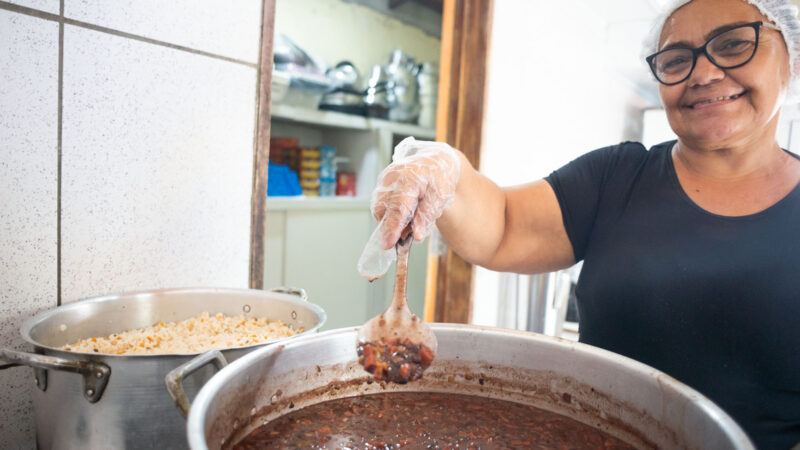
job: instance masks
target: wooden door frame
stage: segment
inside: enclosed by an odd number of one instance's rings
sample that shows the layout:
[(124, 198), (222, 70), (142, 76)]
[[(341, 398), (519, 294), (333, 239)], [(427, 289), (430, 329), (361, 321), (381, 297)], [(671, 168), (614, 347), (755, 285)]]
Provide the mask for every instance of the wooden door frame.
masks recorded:
[(254, 149), (251, 206), (249, 285), (250, 289), (264, 289), (264, 265), (266, 230), (266, 215), (269, 145), (271, 130), (270, 119), (271, 79), (273, 67), (273, 49), (275, 10), (276, 0), (262, 0), (262, 17), (261, 38), (257, 80), (257, 98), (256, 127), (254, 135)]
[[(474, 168), (479, 168), (488, 76), (489, 43), (493, 13), (493, 0), (444, 0), (442, 34), (436, 140), (447, 143), (463, 152)], [(431, 246), (429, 250), (424, 317), (426, 321), (464, 323), (471, 321), (473, 299), (472, 290), (474, 268), (448, 248), (443, 254), (437, 249), (435, 239), (431, 239)]]

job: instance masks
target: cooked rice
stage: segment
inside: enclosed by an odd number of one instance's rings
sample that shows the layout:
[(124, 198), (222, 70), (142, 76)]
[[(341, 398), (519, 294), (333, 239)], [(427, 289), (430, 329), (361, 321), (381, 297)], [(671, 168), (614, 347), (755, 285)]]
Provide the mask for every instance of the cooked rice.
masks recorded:
[(60, 347), (64, 350), (79, 352), (130, 355), (195, 353), (215, 349), (225, 349), (260, 344), (290, 336), (303, 331), (302, 327), (296, 330), (280, 321), (270, 321), (265, 318), (247, 317), (243, 315), (235, 316), (226, 316), (221, 313), (211, 317), (207, 311), (202, 314), (182, 321), (166, 323), (161, 322), (149, 327), (112, 334), (106, 337), (94, 337), (82, 340), (74, 344)]

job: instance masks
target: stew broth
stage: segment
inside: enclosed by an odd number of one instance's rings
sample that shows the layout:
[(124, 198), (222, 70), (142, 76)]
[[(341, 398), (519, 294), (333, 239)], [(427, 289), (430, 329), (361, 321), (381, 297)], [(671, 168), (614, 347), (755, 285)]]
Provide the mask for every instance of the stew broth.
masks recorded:
[(469, 395), (408, 392), (393, 392), (338, 399), (309, 406), (280, 417), (255, 430), (235, 446), (236, 450), (271, 448), (366, 448), (393, 449), (402, 447), (443, 449), (460, 448), (589, 449), (633, 449), (630, 445), (604, 432), (564, 416), (523, 404)]

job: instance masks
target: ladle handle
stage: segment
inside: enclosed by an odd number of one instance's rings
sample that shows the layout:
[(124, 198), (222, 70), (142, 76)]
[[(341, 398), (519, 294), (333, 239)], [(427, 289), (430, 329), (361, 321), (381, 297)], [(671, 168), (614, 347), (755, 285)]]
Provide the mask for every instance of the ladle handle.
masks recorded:
[(404, 237), (399, 240), (395, 247), (397, 252), (394, 293), (392, 301), (392, 306), (396, 308), (408, 308), (406, 298), (407, 292), (408, 261), (411, 246), (413, 242), (413, 235), (409, 233)]

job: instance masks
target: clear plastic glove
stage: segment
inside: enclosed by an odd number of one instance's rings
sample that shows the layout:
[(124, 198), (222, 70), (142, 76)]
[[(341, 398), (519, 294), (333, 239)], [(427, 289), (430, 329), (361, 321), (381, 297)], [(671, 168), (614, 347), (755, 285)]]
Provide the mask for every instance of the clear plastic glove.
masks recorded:
[(395, 147), (392, 163), (380, 175), (371, 199), (371, 212), (379, 223), (366, 245), (358, 263), (359, 274), (370, 280), (376, 279), (384, 274), (396, 256), (394, 248), (404, 228), (410, 224), (416, 241), (422, 241), (429, 235), (435, 222), (453, 202), (461, 168), (461, 162), (455, 150), (447, 144), (438, 142), (418, 141), (409, 136)]

